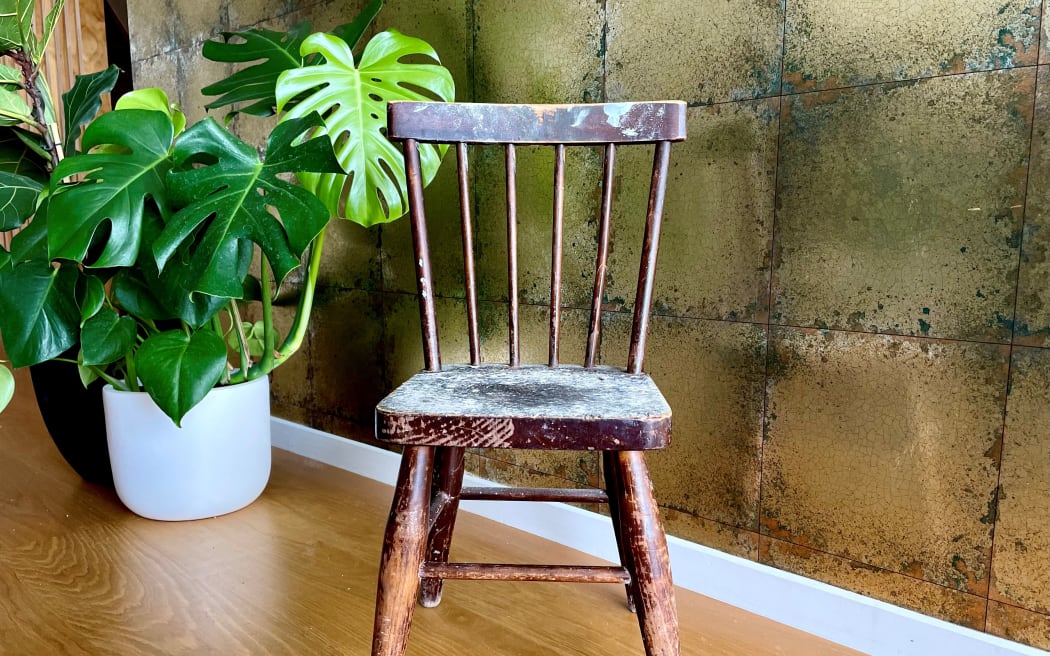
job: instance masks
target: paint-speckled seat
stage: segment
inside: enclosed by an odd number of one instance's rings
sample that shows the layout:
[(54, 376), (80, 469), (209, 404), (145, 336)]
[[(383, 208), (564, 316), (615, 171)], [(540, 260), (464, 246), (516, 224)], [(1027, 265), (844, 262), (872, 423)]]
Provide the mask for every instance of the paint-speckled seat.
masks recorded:
[[(636, 609), (647, 655), (670, 656), (679, 654), (678, 627), (666, 542), (642, 452), (669, 444), (672, 412), (654, 382), (642, 372), (671, 142), (685, 139), (685, 104), (674, 102), (567, 105), (515, 105), (397, 102), (390, 104), (388, 134), (404, 146), (423, 338), (424, 368), (377, 405), (376, 438), (405, 446), (385, 539), (380, 569), (372, 652), (374, 656), (399, 656), (405, 652), (416, 596), (427, 607), (439, 604), (444, 579), (528, 580), (626, 583), (630, 608)], [(623, 566), (514, 565), (446, 562), (459, 500), (567, 501), (608, 503)], [(627, 368), (621, 369), (596, 365), (609, 246), (614, 162), (617, 147), (650, 147), (655, 149)], [(547, 364), (522, 365), (519, 354), (516, 164), (517, 144), (553, 145), (555, 157), (549, 348)], [(457, 153), (470, 364), (441, 365), (418, 144), (422, 142), (455, 144)], [(559, 365), (565, 147), (604, 145), (598, 249), (584, 366)], [(509, 363), (482, 365), (478, 323), (468, 146), (502, 145), (506, 158), (509, 307)], [(606, 490), (543, 490), (527, 488), (462, 488), (464, 450), (471, 447), (601, 451)]]

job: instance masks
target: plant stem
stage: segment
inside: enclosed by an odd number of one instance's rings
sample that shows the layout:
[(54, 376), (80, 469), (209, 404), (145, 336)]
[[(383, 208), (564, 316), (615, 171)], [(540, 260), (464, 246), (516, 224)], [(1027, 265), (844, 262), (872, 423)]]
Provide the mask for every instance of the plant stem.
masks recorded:
[(275, 355), (276, 337), (273, 319), (271, 271), (266, 257), (262, 257), (261, 262), (262, 306), (264, 337), (263, 355), (260, 361), (249, 370), (248, 375), (249, 380), (268, 374), (275, 368)]
[(325, 235), (327, 227), (316, 236), (311, 249), (310, 258), (307, 268), (307, 278), (301, 292), (293, 324), (285, 341), (277, 351), (275, 367), (280, 365), (300, 348), (305, 337), (312, 309)]
[(230, 301), (231, 315), (231, 320), (234, 325), (234, 330), (237, 337), (240, 350), (240, 372), (246, 372), (252, 365), (249, 347), (247, 343), (247, 339), (244, 333), (242, 319), (236, 299)]
[[(213, 331), (225, 342), (224, 332), (222, 326), (220, 315), (217, 312), (212, 318), (211, 322)], [(230, 379), (230, 365), (227, 357), (227, 366), (222, 377), (222, 384), (228, 384)]]
[(44, 149), (49, 153), (51, 160), (50, 165), (52, 170), (62, 158), (63, 154), (56, 125), (47, 121), (46, 105), (49, 100), (45, 98), (38, 84), (40, 71), (39, 67), (28, 54), (17, 50), (8, 53), (19, 66), (25, 83), (24, 88), (30, 101), (31, 108), (38, 130), (40, 130)]

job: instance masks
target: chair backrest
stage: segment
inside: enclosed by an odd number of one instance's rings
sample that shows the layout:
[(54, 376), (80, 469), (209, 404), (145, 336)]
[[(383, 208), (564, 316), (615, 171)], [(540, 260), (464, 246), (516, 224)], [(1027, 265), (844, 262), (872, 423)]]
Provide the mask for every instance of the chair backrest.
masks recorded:
[(550, 105), (416, 102), (390, 102), (387, 137), (403, 141), (424, 347), (425, 369), (438, 371), (441, 366), (433, 286), (425, 216), (419, 143), (444, 143), (456, 147), (470, 357), (472, 365), (481, 363), (468, 158), (468, 145), (502, 145), (505, 150), (509, 320), (509, 365), (520, 365), (520, 351), (517, 228), (518, 221), (516, 145), (551, 145), (554, 149), (554, 187), (549, 346), (548, 365), (557, 367), (559, 356), (562, 280), (562, 252), (565, 187), (565, 152), (567, 146), (604, 146), (598, 245), (584, 366), (593, 367), (597, 361), (609, 247), (613, 179), (616, 148), (623, 145), (655, 145), (627, 367), (630, 373), (642, 372), (671, 143), (686, 138), (685, 103), (677, 101), (657, 102)]

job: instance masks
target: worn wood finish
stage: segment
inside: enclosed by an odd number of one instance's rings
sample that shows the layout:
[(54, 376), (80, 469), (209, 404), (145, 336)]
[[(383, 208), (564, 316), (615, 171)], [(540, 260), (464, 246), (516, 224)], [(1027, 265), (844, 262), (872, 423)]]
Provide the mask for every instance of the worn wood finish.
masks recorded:
[[(459, 505), (464, 474), (464, 460), (465, 450), (461, 447), (437, 448), (433, 474), (426, 560), (442, 563), (447, 561)], [(441, 577), (424, 577), (421, 583), (420, 602), (425, 607), (432, 608), (440, 603), (443, 585)]]
[(669, 163), (670, 144), (666, 142), (659, 142), (656, 147), (646, 222), (645, 227), (634, 312), (627, 370), (631, 373), (641, 373), (643, 367), (656, 265), (667, 175)]
[[(35, 403), (27, 370), (19, 370), (15, 401), (0, 415), (0, 641), (0, 653), (13, 656), (94, 655), (155, 656), (160, 654), (345, 656), (369, 653), (383, 524), (390, 509), (391, 487), (275, 448), (270, 483), (260, 498), (244, 510), (214, 519), (173, 523), (144, 520), (126, 511), (112, 490), (84, 483), (62, 459), (48, 437)], [(636, 619), (623, 610), (621, 585), (544, 585), (453, 582), (439, 609), (416, 613), (407, 656), (532, 656), (551, 654), (601, 656), (640, 654), (642, 645)], [(684, 656), (860, 656), (855, 652), (680, 588), (678, 595)], [(459, 514), (453, 557), (470, 561), (609, 563), (469, 513)]]
[[(628, 606), (637, 609), (645, 649), (648, 656), (672, 656), (679, 652), (677, 620), (665, 539), (641, 452), (669, 444), (672, 411), (651, 379), (642, 373), (669, 162), (670, 143), (685, 138), (685, 104), (676, 102), (575, 105), (507, 105), (415, 102), (390, 104), (388, 136), (405, 141), (406, 167), (418, 275), (426, 370), (409, 379), (377, 405), (376, 437), (387, 442), (408, 445), (405, 458), (416, 458), (413, 446), (439, 449), (439, 464), (430, 494), (430, 515), (415, 532), (429, 534), (426, 559), (414, 573), (400, 568), (401, 576), (423, 578), (421, 603), (427, 607), (439, 604), (444, 579), (525, 580), (623, 583), (627, 586)], [(459, 498), (516, 500), (601, 501), (609, 502), (622, 566), (593, 568), (568, 565), (516, 565), (446, 562)], [(440, 365), (417, 144), (421, 142), (455, 143), (457, 151), (471, 365)], [(643, 145), (655, 143), (627, 370), (597, 366), (610, 234), (616, 145)], [(475, 293), (467, 144), (502, 144), (505, 150), (508, 299), (508, 365), (480, 365)], [(605, 146), (597, 257), (584, 367), (560, 365), (566, 148), (569, 144)], [(522, 364), (520, 351), (517, 169), (516, 144), (542, 144), (554, 147), (548, 354), (546, 366)], [(571, 492), (525, 489), (495, 492), (461, 489), (463, 449), (476, 447), (602, 451), (606, 470), (606, 491)], [(405, 612), (401, 601), (377, 609), (377, 631), (386, 613)], [(415, 497), (401, 487), (412, 483), (405, 477), (399, 483), (398, 499)], [(395, 549), (408, 539), (390, 540), (384, 550)], [(388, 619), (397, 628), (412, 616)], [(408, 517), (402, 512), (391, 517), (392, 524)], [(383, 655), (399, 653), (392, 647)]]
[(426, 531), (431, 470), (433, 465), (434, 447), (407, 447), (403, 456), (386, 531), (377, 587), (376, 612), (373, 633), (372, 656), (399, 656), (405, 652), (416, 598), (420, 588), (420, 567), (424, 560), (427, 536)]
[(637, 451), (622, 451), (613, 454), (620, 490), (618, 500), (622, 535), (627, 547), (634, 586), (633, 595), (647, 656), (679, 656), (680, 650), (677, 613), (666, 540), (643, 453)]
[(495, 501), (535, 501), (577, 503), (607, 503), (610, 499), (605, 491), (591, 488), (535, 488), (495, 487), (470, 487), (461, 489), (460, 500)]
[(422, 142), (456, 143), (575, 144), (637, 143), (684, 140), (686, 135), (686, 103), (679, 101), (632, 103), (601, 103), (578, 105), (526, 105), (475, 103), (439, 103), (404, 101), (394, 101), (389, 104), (388, 136), (394, 139), (412, 138)]
[[(634, 570), (630, 552), (624, 535), (622, 506), (620, 495), (623, 487), (615, 452), (606, 450), (602, 455), (602, 471), (604, 478), (605, 490), (621, 565), (629, 571)], [(633, 579), (625, 583), (627, 604), (628, 609), (632, 612), (637, 612), (635, 583)]]
[(464, 285), (466, 296), (468, 327), (468, 341), (471, 365), (481, 364), (481, 358), (477, 302), (477, 291), (471, 210), (472, 201), (469, 182), (469, 165), (467, 144), (460, 142), (457, 146), (457, 171), (461, 216), (461, 228), (464, 263)]
[(602, 182), (602, 195), (599, 226), (597, 260), (595, 270), (593, 293), (584, 367), (592, 367), (597, 363), (598, 355), (605, 284), (607, 276), (607, 265), (611, 227), (611, 212), (615, 158), (615, 144), (608, 144), (605, 149)]
[(379, 439), (394, 443), (465, 447), (604, 450), (660, 448), (670, 441), (671, 410), (651, 378), (643, 374), (627, 374), (617, 368), (601, 366), (588, 369), (570, 365), (553, 368), (537, 365), (514, 367), (499, 365), (446, 365), (441, 371), (416, 374), (378, 404), (376, 412), (376, 434)]
[(447, 579), (501, 581), (571, 582), (578, 583), (624, 583), (630, 580), (630, 575), (623, 567), (607, 566), (574, 566), (484, 563), (438, 563), (426, 562), (421, 569), (422, 575)]

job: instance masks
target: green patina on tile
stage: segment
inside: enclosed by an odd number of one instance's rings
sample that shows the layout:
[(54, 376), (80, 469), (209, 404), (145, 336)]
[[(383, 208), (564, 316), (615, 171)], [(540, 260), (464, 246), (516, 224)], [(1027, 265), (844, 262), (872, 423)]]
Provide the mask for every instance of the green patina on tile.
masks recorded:
[(987, 593), (993, 528), (987, 521), (990, 505), (995, 503), (1006, 379), (1008, 347), (1001, 346), (783, 328), (774, 330), (769, 371), (768, 433), (763, 456), (762, 532), (766, 535), (981, 596)]
[(1029, 176), (1021, 262), (1018, 286), (1017, 315), (1013, 330), (1014, 342), (1028, 345), (1050, 347), (1050, 194), (1048, 190), (1050, 186), (1050, 66), (1040, 66), (1038, 76), (1038, 90)]
[[(1031, 68), (802, 95), (784, 101), (784, 132), (780, 150), (778, 211), (774, 263), (774, 321), (779, 323), (954, 338), (1009, 341), (1011, 332), (999, 319), (1013, 315), (1018, 253), (1013, 235), (1020, 228), (1027, 172), (1034, 72)], [(937, 321), (928, 320), (922, 309), (928, 308)]]
[(1035, 64), (1038, 57), (1041, 0), (941, 0), (933, 2), (881, 2), (877, 0), (849, 3), (832, 0), (799, 0), (788, 3), (784, 88), (788, 92), (842, 87), (873, 82), (899, 80)]
[[(769, 256), (774, 197), (779, 99), (689, 109), (687, 142), (673, 145), (654, 298), (656, 312), (662, 314), (747, 321), (764, 320), (767, 312)], [(615, 200), (607, 302), (633, 308), (652, 163), (652, 148), (621, 148), (617, 154), (617, 174), (614, 183)]]
[[(552, 147), (518, 147), (517, 152), (517, 219), (519, 300), (524, 303), (546, 304), (550, 303), (554, 156)], [(600, 207), (601, 150), (589, 147), (576, 147), (566, 150), (566, 182), (562, 250), (562, 304), (577, 307), (589, 307), (597, 254), (597, 218)], [(508, 299), (506, 179), (503, 149), (485, 148), (474, 159), (478, 203), (475, 224), (479, 292), (484, 299)]]
[(508, 3), (497, 0), (477, 0), (474, 6), (474, 52), (475, 100), (482, 102), (529, 102), (544, 103), (598, 101), (601, 97), (602, 62), (600, 58), (603, 28), (602, 4), (591, 0), (542, 0)]
[(732, 0), (716, 3), (693, 3), (674, 0), (655, 0), (644, 2), (608, 1), (608, 31), (606, 89), (609, 100), (635, 100), (673, 98), (701, 104), (754, 98), (779, 94), (784, 4), (778, 0)]

